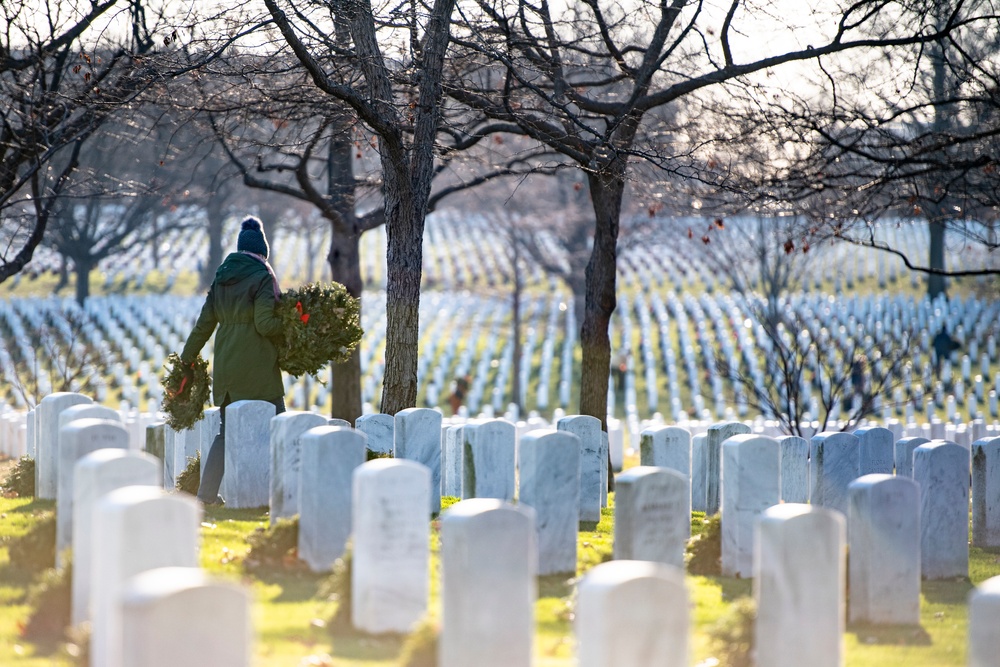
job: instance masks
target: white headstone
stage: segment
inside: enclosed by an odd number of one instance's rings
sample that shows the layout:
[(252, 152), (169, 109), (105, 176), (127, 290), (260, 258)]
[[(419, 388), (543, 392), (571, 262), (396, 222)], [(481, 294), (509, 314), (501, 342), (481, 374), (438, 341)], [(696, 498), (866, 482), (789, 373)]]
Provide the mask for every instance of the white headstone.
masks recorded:
[(629, 560), (617, 560), (597, 565), (590, 570), (579, 585), (574, 623), (579, 667), (687, 667), (690, 618), (687, 590), (682, 570), (658, 563)]
[(166, 567), (144, 571), (125, 582), (121, 604), (122, 609), (123, 665), (149, 667), (250, 667), (252, 654), (253, 638), (249, 596), (243, 588), (231, 582), (215, 581), (204, 571), (195, 567)]
[(476, 498), (459, 502), (443, 513), (441, 521), (441, 574), (442, 630), (440, 638), (440, 667), (528, 667), (532, 664), (534, 627), (534, 606), (536, 598), (537, 550), (533, 509), (523, 505), (516, 506), (496, 499)]
[(513, 423), (501, 419), (494, 419), (475, 424), (467, 425), (463, 430), (462, 465), (463, 477), (461, 498), (493, 498), (503, 500), (513, 500), (515, 489), (515, 460), (516, 430)]
[(755, 639), (757, 666), (762, 667), (842, 667), (845, 602), (845, 523), (843, 514), (820, 506), (786, 503), (769, 508), (761, 515), (757, 528), (753, 586), (757, 607)]
[(355, 422), (355, 428), (367, 436), (367, 446), (369, 450), (382, 454), (389, 454), (393, 452), (394, 430), (394, 419), (392, 415), (377, 413), (359, 416)]
[(921, 573), (926, 580), (968, 576), (969, 537), (969, 452), (963, 446), (939, 440), (916, 447), (913, 456), (913, 479), (920, 485), (921, 557)]
[(95, 549), (91, 563), (92, 619), (91, 664), (107, 667), (124, 667), (122, 652), (123, 644), (121, 606), (121, 597), (127, 580), (140, 572), (161, 567), (198, 567), (201, 509), (197, 499), (183, 494), (173, 494), (152, 486), (129, 486), (117, 489), (102, 497), (95, 505), (93, 519)]
[(930, 441), (926, 438), (914, 436), (898, 439), (894, 445), (894, 459), (895, 473), (900, 476), (912, 477), (913, 451), (918, 447)]
[(225, 471), (226, 507), (235, 509), (259, 507), (268, 505), (270, 493), (270, 421), (275, 415), (275, 406), (268, 401), (250, 400), (234, 401), (226, 407), (225, 452)]
[(407, 633), (426, 611), (428, 603), (429, 527), (427, 510), (432, 492), (432, 473), (427, 467), (413, 461), (396, 458), (371, 460), (355, 469), (353, 480), (352, 514), (353, 536), (352, 570), (352, 624), (356, 629), (373, 634), (392, 632)]
[(683, 569), (685, 548), (690, 534), (690, 484), (685, 476), (673, 469), (647, 466), (638, 466), (621, 473), (616, 480), (614, 539), (614, 559), (655, 561)]
[(119, 421), (93, 418), (82, 418), (68, 423), (60, 429), (57, 500), (56, 561), (57, 567), (63, 567), (63, 551), (72, 544), (72, 531), (74, 492), (74, 466), (80, 458), (101, 449), (128, 449), (128, 433)]
[(315, 413), (299, 411), (288, 411), (274, 416), (270, 421), (270, 451), (271, 459), (269, 500), (270, 504), (270, 523), (274, 524), (278, 519), (291, 517), (299, 512), (299, 485), (301, 454), (300, 436), (310, 429), (326, 425), (327, 419), (323, 416)]
[(920, 522), (919, 487), (913, 479), (885, 474), (871, 474), (860, 477), (850, 484), (848, 525), (849, 567), (849, 622), (896, 625), (917, 625), (920, 621)]
[(35, 410), (36, 445), (35, 460), (35, 477), (36, 485), (35, 496), (40, 499), (56, 500), (58, 482), (58, 440), (59, 414), (64, 410), (74, 405), (94, 402), (88, 397), (74, 392), (57, 392), (46, 396), (40, 401)]
[(538, 533), (539, 575), (576, 572), (579, 505), (580, 445), (578, 437), (569, 431), (535, 430), (525, 435), (520, 441), (519, 478), (519, 502), (533, 508), (536, 513), (536, 526)]
[(444, 441), (442, 449), (442, 495), (462, 498), (462, 485), (464, 476), (463, 461), (464, 424), (447, 426), (444, 430)]
[(810, 442), (810, 504), (832, 508), (846, 516), (848, 504), (848, 485), (860, 475), (860, 450), (858, 438), (854, 434), (839, 432), (824, 432), (813, 436)]
[(645, 466), (652, 466), (668, 468), (678, 471), (687, 478), (691, 478), (691, 433), (686, 429), (674, 426), (652, 426), (643, 430), (640, 435), (640, 465)]
[(557, 423), (557, 430), (572, 433), (577, 436), (580, 442), (580, 477), (579, 522), (599, 522), (601, 515), (601, 503), (603, 483), (602, 471), (606, 463), (606, 453), (603, 449), (601, 422), (597, 418), (587, 415), (574, 415), (561, 418)]
[(722, 443), (721, 569), (724, 576), (750, 577), (753, 569), (754, 528), (757, 518), (768, 508), (780, 502), (780, 446), (776, 439), (768, 436), (749, 434), (731, 436)]
[(980, 547), (1000, 547), (1000, 438), (982, 438), (972, 444), (972, 545)]
[(118, 488), (137, 485), (162, 486), (161, 464), (158, 459), (147, 453), (120, 449), (100, 449), (81, 458), (74, 467), (72, 540), (73, 558), (73, 567), (80, 575), (72, 577), (72, 601), (71, 622), (74, 626), (91, 619), (90, 588), (92, 561), (98, 548), (93, 541), (93, 508), (99, 498)]
[(751, 433), (750, 427), (740, 422), (721, 422), (709, 427), (706, 434), (705, 447), (705, 509), (706, 515), (712, 515), (718, 512), (721, 506), (721, 471), (722, 443), (732, 436)]
[(329, 571), (344, 552), (351, 532), (352, 503), (351, 487), (354, 470), (366, 461), (366, 439), (364, 434), (347, 427), (317, 426), (299, 436), (301, 451), (301, 468), (300, 475), (298, 556), (315, 572)]
[(691, 444), (692, 449), (691, 468), (692, 496), (692, 510), (704, 512), (707, 506), (707, 434), (692, 435)]
[(1000, 576), (995, 576), (983, 582), (970, 593), (969, 600), (968, 667), (996, 667), (1000, 649), (1000, 632), (996, 631), (1000, 623)]
[(427, 408), (407, 408), (396, 413), (394, 424), (394, 458), (419, 462), (431, 472), (431, 497), (429, 503), (430, 513), (440, 512), (441, 440), (442, 417), (440, 412)]
[(807, 503), (809, 499), (809, 443), (806, 439), (796, 436), (784, 436), (777, 438), (781, 451), (781, 475), (780, 480), (781, 488), (780, 492), (782, 501), (790, 503)]
[(894, 440), (892, 432), (888, 429), (880, 427), (857, 428), (854, 433), (859, 438), (860, 452), (860, 475), (875, 474), (892, 474), (894, 467)]

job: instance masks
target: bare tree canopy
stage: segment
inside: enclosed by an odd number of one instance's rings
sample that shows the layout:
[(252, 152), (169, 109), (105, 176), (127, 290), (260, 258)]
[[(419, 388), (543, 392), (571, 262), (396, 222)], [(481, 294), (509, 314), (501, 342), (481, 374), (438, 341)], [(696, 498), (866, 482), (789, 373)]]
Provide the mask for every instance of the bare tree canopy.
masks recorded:
[(75, 170), (85, 141), (119, 108), (130, 103), (154, 78), (153, 70), (144, 57), (154, 51), (155, 16), (145, 2), (138, 0), (77, 3), (44, 0), (26, 3), (3, 3), (0, 7), (0, 21), (8, 27), (0, 34), (0, 239), (0, 282), (23, 269), (42, 239), (55, 202)]
[[(683, 178), (716, 181), (720, 178), (708, 148), (717, 137), (700, 125), (702, 107), (751, 104), (762, 79), (782, 66), (800, 63), (821, 71), (825, 59), (845, 60), (852, 53), (919, 48), (947, 39), (951, 33), (996, 20), (992, 7), (933, 1), (902, 4), (871, 0), (803, 12), (800, 3), (734, 1), (722, 8), (690, 1), (618, 3), (589, 0), (569, 4), (565, 11), (520, 0), (483, 1), (459, 6), (460, 23), (453, 32), (461, 55), (455, 80), (447, 81), (446, 93), (493, 120), (507, 122), (577, 163), (587, 176), (596, 222), (592, 254), (587, 269), (587, 304), (582, 328), (583, 374), (580, 411), (605, 419), (610, 356), (609, 321), (615, 306), (615, 272), (621, 204), (631, 159), (649, 159)], [(672, 106), (677, 113), (651, 128), (651, 111)], [(932, 11), (943, 5), (949, 9), (948, 20), (939, 26)], [(744, 100), (729, 96), (729, 88), (744, 90)]]

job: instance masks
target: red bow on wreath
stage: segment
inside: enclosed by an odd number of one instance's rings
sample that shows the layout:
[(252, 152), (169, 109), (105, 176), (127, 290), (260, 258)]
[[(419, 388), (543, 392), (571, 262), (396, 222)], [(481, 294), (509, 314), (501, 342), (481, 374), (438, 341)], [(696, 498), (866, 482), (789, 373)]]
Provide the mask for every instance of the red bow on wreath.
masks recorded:
[(308, 321), (310, 316), (308, 313), (303, 313), (303, 309), (302, 306), (301, 301), (297, 301), (296, 306), (296, 310), (300, 315), (300, 319), (305, 325)]

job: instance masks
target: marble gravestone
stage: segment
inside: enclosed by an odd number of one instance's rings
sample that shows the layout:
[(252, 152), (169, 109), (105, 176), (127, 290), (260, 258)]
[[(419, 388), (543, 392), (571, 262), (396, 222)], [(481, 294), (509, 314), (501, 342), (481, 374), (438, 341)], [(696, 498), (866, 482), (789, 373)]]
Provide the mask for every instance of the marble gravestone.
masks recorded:
[(1000, 623), (1000, 576), (995, 576), (983, 582), (970, 593), (968, 605), (969, 622), (968, 641), (968, 667), (995, 667), (1000, 653), (1000, 632), (996, 631)]
[(969, 546), (969, 450), (949, 441), (937, 440), (918, 446), (913, 452), (913, 478), (920, 487), (921, 573), (924, 579), (939, 579), (968, 576)]
[[(98, 499), (116, 489), (128, 486), (162, 487), (161, 462), (149, 454), (132, 450), (118, 449), (100, 449), (83, 457), (74, 465), (73, 504), (73, 516), (71, 541), (73, 553), (73, 566), (79, 573), (90, 573), (96, 548), (93, 542), (93, 509)], [(72, 580), (71, 607), (71, 624), (75, 626), (91, 619), (90, 600), (90, 576), (73, 576)]]
[[(207, 457), (213, 443), (221, 428), (221, 409), (218, 407), (211, 407), (205, 409), (200, 432), (201, 437), (200, 450), (203, 461)], [(219, 494), (225, 499), (226, 487), (226, 479), (224, 475), (220, 488)], [(200, 471), (203, 478), (204, 472), (204, 465), (202, 465)]]
[(123, 634), (120, 599), (127, 580), (140, 572), (161, 567), (198, 567), (201, 509), (197, 499), (183, 494), (174, 494), (152, 486), (127, 486), (112, 491), (97, 501), (93, 513), (93, 543), (96, 547), (91, 561), (92, 627), (90, 664), (106, 667), (127, 667), (122, 661)]
[(743, 434), (730, 437), (722, 443), (721, 571), (724, 576), (750, 577), (753, 570), (754, 526), (761, 513), (780, 502), (780, 444), (773, 437), (751, 434)]
[(979, 439), (972, 444), (972, 546), (988, 548), (1000, 547), (1000, 437)]
[(600, 522), (602, 499), (602, 488), (606, 491), (603, 475), (607, 455), (603, 448), (605, 442), (602, 437), (601, 422), (597, 418), (587, 415), (573, 415), (558, 419), (557, 430), (575, 434), (579, 440), (580, 452), (580, 471), (579, 522)]
[(837, 510), (846, 517), (848, 506), (848, 485), (860, 475), (860, 451), (859, 440), (854, 434), (841, 432), (823, 432), (812, 437), (810, 443), (810, 503)]
[(537, 552), (534, 511), (526, 505), (513, 505), (498, 499), (477, 498), (460, 501), (443, 513), (441, 521), (441, 577), (442, 629), (439, 642), (439, 667), (528, 667), (532, 664), (534, 629), (534, 605), (536, 600)]
[(849, 622), (895, 625), (917, 625), (920, 621), (921, 572), (920, 567), (920, 520), (919, 487), (911, 478), (886, 474), (871, 474), (860, 477), (849, 485), (848, 541), (849, 553)]
[(461, 498), (464, 473), (462, 455), (465, 424), (446, 426), (443, 434), (442, 463), (442, 495)]
[(463, 430), (462, 463), (462, 498), (493, 498), (503, 500), (513, 500), (515, 489), (515, 463), (516, 429), (513, 423), (500, 419), (493, 419), (476, 424), (467, 425)]
[(57, 519), (56, 542), (56, 565), (61, 568), (64, 564), (63, 551), (72, 544), (72, 529), (74, 497), (74, 483), (75, 465), (80, 458), (101, 449), (128, 449), (128, 434), (121, 422), (96, 418), (83, 418), (69, 422), (60, 429), (59, 438), (58, 484), (56, 509)]
[(909, 477), (913, 477), (913, 451), (918, 447), (930, 441), (922, 437), (908, 437), (897, 440), (894, 444), (894, 463), (896, 475)]
[(195, 567), (166, 567), (143, 571), (124, 583), (121, 603), (122, 633), (122, 664), (126, 666), (161, 667), (245, 667), (251, 664), (253, 637), (250, 599), (245, 589), (234, 583), (214, 580), (202, 569)]
[(538, 575), (571, 573), (576, 571), (579, 504), (580, 445), (578, 437), (571, 432), (540, 429), (530, 432), (521, 438), (520, 446), (518, 502), (534, 509), (539, 554)]
[(427, 467), (412, 460), (383, 458), (365, 462), (354, 471), (352, 489), (353, 550), (351, 575), (352, 583), (352, 624), (358, 630), (372, 634), (409, 632), (426, 611), (429, 597), (428, 569), (430, 556), (428, 510), (431, 500), (433, 475)]
[(225, 453), (225, 487), (227, 495), (223, 495), (227, 508), (240, 509), (268, 506), (270, 493), (270, 421), (275, 415), (275, 406), (268, 401), (250, 400), (239, 400), (226, 406)]
[(854, 434), (859, 438), (860, 452), (860, 475), (875, 474), (892, 474), (894, 469), (894, 438), (891, 430), (881, 427), (866, 427), (855, 429)]
[(165, 422), (156, 422), (146, 426), (144, 451), (159, 460), (162, 464), (164, 460), (165, 437), (167, 426)]
[(706, 508), (707, 496), (707, 434), (698, 434), (691, 437), (691, 475), (692, 497), (692, 510), (705, 512)]
[(653, 426), (643, 430), (640, 435), (640, 465), (670, 468), (679, 472), (687, 478), (691, 478), (692, 470), (691, 462), (692, 456), (691, 433), (686, 429), (674, 426)]
[(71, 392), (57, 392), (45, 396), (37, 405), (35, 411), (36, 450), (35, 454), (35, 496), (40, 499), (49, 500), (56, 500), (58, 482), (58, 440), (59, 414), (64, 410), (75, 405), (93, 403), (92, 399), (82, 394)]
[(682, 569), (648, 561), (616, 560), (595, 565), (585, 576), (578, 587), (574, 624), (579, 667), (650, 667), (687, 667), (690, 617), (687, 589)]
[(845, 523), (843, 515), (830, 509), (813, 505), (784, 503), (765, 510), (757, 523), (753, 586), (757, 609), (755, 640), (758, 667), (842, 667), (845, 600)]
[(783, 502), (792, 503), (809, 503), (809, 442), (801, 437), (788, 435), (777, 438), (780, 448), (781, 471), (780, 480), (780, 497)]
[(431, 496), (429, 500), (429, 514), (440, 512), (441, 482), (441, 438), (442, 418), (441, 413), (429, 408), (409, 408), (397, 412), (394, 419), (394, 443), (393, 448), (394, 458), (414, 461), (424, 466), (431, 473)]
[(706, 434), (705, 447), (705, 512), (707, 517), (718, 512), (721, 506), (721, 475), (722, 443), (732, 436), (751, 433), (750, 427), (740, 422), (721, 422), (709, 427)]
[(359, 416), (355, 422), (355, 428), (367, 436), (367, 446), (370, 451), (380, 454), (389, 454), (393, 453), (394, 431), (394, 416), (380, 413), (375, 413)]
[(279, 519), (291, 517), (299, 512), (299, 487), (301, 456), (300, 436), (312, 428), (326, 425), (327, 420), (324, 416), (314, 413), (302, 411), (287, 411), (273, 417), (269, 422), (270, 462), (269, 518), (272, 525)]
[(366, 461), (366, 438), (364, 434), (348, 427), (318, 426), (305, 432), (298, 438), (301, 450), (301, 467), (299, 481), (299, 520), (298, 553), (313, 572), (330, 571), (337, 559), (344, 554), (351, 531), (352, 505), (352, 480), (354, 471)]
[(683, 569), (685, 549), (690, 533), (690, 486), (688, 478), (674, 469), (646, 466), (638, 466), (621, 473), (616, 480), (616, 494), (613, 550), (615, 560), (630, 560), (653, 561)]

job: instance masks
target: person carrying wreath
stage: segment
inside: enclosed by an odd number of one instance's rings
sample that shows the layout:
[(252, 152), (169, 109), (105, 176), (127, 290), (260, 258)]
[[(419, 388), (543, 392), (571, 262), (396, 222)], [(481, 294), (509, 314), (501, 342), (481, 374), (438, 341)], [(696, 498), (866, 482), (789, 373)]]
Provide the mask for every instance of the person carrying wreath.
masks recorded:
[(236, 252), (229, 254), (218, 268), (197, 321), (180, 355), (186, 373), (193, 373), (193, 362), (217, 327), (213, 365), (213, 403), (220, 407), (221, 425), (202, 464), (203, 472), (197, 498), (206, 504), (225, 504), (219, 493), (225, 465), (225, 411), (230, 403), (240, 400), (263, 400), (274, 404), (277, 413), (285, 412), (284, 391), (275, 342), (282, 334), (282, 325), (274, 310), (281, 293), (273, 270), (268, 263), (269, 247), (259, 219), (251, 216), (242, 221)]

